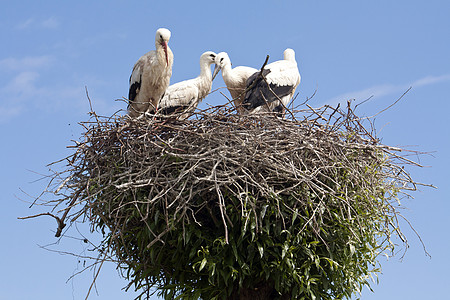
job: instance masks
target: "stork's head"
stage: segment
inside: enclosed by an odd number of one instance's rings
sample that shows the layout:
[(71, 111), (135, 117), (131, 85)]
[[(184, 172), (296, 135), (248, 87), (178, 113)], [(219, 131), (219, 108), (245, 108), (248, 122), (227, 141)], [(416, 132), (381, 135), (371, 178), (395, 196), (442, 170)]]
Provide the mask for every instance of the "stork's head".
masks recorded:
[(231, 62), (229, 57), (227, 53), (225, 52), (221, 52), (219, 53), (218, 53), (215, 59), (215, 63), (216, 65), (213, 74), (213, 79), (215, 78), (219, 71), (225, 67), (225, 66), (230, 65), (231, 67)]
[[(215, 59), (217, 55), (215, 52), (211, 51), (207, 51), (203, 53), (200, 58), (200, 65), (202, 69), (203, 67), (201, 66), (207, 66), (209, 69), (211, 65), (211, 64), (215, 63)], [(216, 67), (217, 69), (217, 66)]]
[(228, 65), (232, 66), (231, 65), (231, 61), (227, 53), (225, 52), (221, 52), (219, 53), (218, 53), (215, 60), (215, 64), (221, 69)]
[(215, 63), (215, 59), (217, 55), (215, 52), (209, 51), (207, 51), (203, 53), (200, 58), (200, 64), (206, 64), (210, 65), (214, 63)]
[(293, 61), (295, 61), (295, 51), (293, 49), (289, 48), (287, 48), (284, 52), (284, 60)]
[(155, 42), (156, 48), (162, 47), (165, 53), (166, 60), (167, 66), (169, 65), (168, 50), (167, 52), (168, 43), (170, 39), (171, 35), (171, 33), (168, 29), (164, 28), (159, 28), (156, 32)]

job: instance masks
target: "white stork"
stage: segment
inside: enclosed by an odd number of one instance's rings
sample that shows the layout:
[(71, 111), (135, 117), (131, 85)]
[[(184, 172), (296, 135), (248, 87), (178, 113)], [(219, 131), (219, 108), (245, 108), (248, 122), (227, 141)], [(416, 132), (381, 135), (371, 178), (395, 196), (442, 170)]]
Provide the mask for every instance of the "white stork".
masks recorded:
[(231, 60), (226, 52), (220, 52), (216, 57), (216, 62), (215, 60), (216, 67), (214, 71), (213, 79), (219, 71), (222, 70), (222, 76), (224, 81), (237, 109), (238, 113), (242, 113), (245, 111), (242, 107), (245, 95), (245, 91), (247, 79), (259, 70), (250, 67), (244, 66), (240, 66), (232, 68)]
[(301, 79), (295, 58), (295, 51), (289, 48), (284, 51), (284, 60), (280, 60), (266, 65), (262, 71), (262, 74), (266, 80), (264, 80), (258, 71), (247, 79), (247, 89), (243, 105), (246, 110), (253, 113), (260, 112), (275, 112), (278, 114), (283, 115), (288, 104), (292, 98)]
[(177, 118), (182, 119), (187, 118), (192, 111), (194, 111), (200, 101), (206, 97), (211, 90), (213, 77), (212, 79), (211, 64), (215, 63), (216, 53), (208, 51), (202, 54), (200, 58), (200, 75), (196, 78), (179, 82), (169, 86), (160, 102), (159, 101), (158, 111), (164, 114), (170, 114), (178, 112), (184, 112)]
[(170, 83), (170, 78), (172, 74), (173, 54), (168, 45), (171, 34), (169, 29), (161, 28), (156, 31), (155, 43), (156, 49), (145, 54), (135, 63), (130, 79), (128, 113), (130, 117), (136, 117), (148, 110), (153, 110), (158, 104), (162, 96)]

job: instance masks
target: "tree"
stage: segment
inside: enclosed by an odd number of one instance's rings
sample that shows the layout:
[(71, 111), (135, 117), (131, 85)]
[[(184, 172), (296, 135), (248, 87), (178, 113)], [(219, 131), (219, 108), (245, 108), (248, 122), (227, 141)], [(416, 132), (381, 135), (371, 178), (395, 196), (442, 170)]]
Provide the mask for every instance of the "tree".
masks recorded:
[(349, 103), (346, 109), (327, 107), (291, 110), (285, 119), (267, 115), (238, 116), (228, 105), (215, 107), (197, 113), (190, 120), (178, 121), (172, 117), (157, 116), (149, 119), (131, 120), (126, 117), (99, 117), (92, 111), (92, 120), (82, 123), (85, 129), (83, 139), (75, 144), (75, 153), (66, 159), (68, 163), (65, 172), (57, 172), (52, 183), (64, 197), (51, 205), (65, 205), (63, 217), (57, 217), (60, 232), (66, 221), (74, 222), (82, 216), (103, 238), (97, 249), (100, 253), (99, 262), (111, 256), (130, 283), (128, 287), (142, 291), (141, 298), (145, 298), (154, 286), (165, 299), (344, 299), (370, 285), (369, 278), (379, 272), (378, 257), (381, 253), (395, 251), (395, 238), (406, 246), (406, 240), (399, 228), (397, 204), (399, 195), (416, 189), (416, 185), (403, 166), (414, 163), (399, 154), (401, 149), (382, 145), (370, 129), (371, 123), (356, 116)]

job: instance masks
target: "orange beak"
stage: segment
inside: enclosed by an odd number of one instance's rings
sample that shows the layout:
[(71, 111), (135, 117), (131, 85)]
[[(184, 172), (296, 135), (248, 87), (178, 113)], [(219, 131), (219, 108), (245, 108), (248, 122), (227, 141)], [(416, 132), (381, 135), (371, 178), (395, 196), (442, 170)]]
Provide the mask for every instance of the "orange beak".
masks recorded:
[(167, 44), (167, 42), (162, 41), (161, 44), (163, 48), (165, 53), (166, 61), (167, 67), (169, 62), (167, 48), (168, 47)]

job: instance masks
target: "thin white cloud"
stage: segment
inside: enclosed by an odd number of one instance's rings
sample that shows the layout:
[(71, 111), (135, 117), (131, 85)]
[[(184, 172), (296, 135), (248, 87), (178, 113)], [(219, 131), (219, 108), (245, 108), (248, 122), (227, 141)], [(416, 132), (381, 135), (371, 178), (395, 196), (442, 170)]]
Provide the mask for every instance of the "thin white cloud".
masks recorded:
[(422, 87), (446, 81), (450, 81), (450, 74), (446, 74), (439, 76), (428, 76), (414, 81), (408, 84), (395, 85), (387, 84), (382, 85), (378, 85), (361, 90), (345, 93), (332, 98), (325, 102), (325, 104), (334, 105), (340, 102), (346, 102), (344, 101), (355, 99), (353, 100), (361, 101), (365, 100), (371, 97), (376, 98), (399, 93), (404, 92), (411, 87), (414, 88)]
[(26, 71), (20, 73), (14, 77), (13, 78), (7, 86), (8, 88), (13, 89), (25, 88), (28, 86), (33, 86), (35, 82), (39, 75), (37, 72), (33, 71)]
[(20, 23), (16, 26), (16, 28), (22, 30), (30, 28), (31, 26), (34, 22), (34, 18), (30, 18)]
[[(85, 92), (85, 85), (89, 83), (98, 86), (108, 86), (109, 83), (95, 78), (74, 76), (70, 78), (60, 78), (57, 71), (62, 63), (55, 56), (49, 55), (44, 55), (40, 56), (14, 57), (0, 59), (0, 123), (5, 123), (15, 118), (19, 118), (24, 116), (31, 112), (52, 113), (65, 111), (69, 110), (73, 111), (84, 112), (88, 111), (89, 107)], [(93, 94), (93, 99), (96, 108), (100, 108), (103, 113), (112, 113), (124, 106), (118, 103), (103, 99), (100, 95)]]
[(0, 88), (0, 123), (4, 123), (15, 117), (16, 117), (22, 113), (24, 108), (24, 103), (23, 99), (27, 97), (33, 96), (33, 88), (35, 80), (38, 78), (38, 72), (26, 71), (20, 73), (12, 78), (6, 85)]
[(429, 85), (446, 81), (450, 81), (450, 74), (445, 74), (447, 75), (437, 76), (428, 76), (415, 81), (412, 84), (411, 82), (411, 86), (415, 87), (419, 87)]
[(22, 109), (22, 107), (21, 106), (5, 107), (0, 106), (0, 123), (4, 123), (7, 122), (13, 118), (17, 116), (21, 113)]
[(0, 68), (4, 70), (19, 71), (24, 71), (32, 69), (36, 69), (51, 65), (55, 60), (54, 56), (46, 55), (41, 56), (29, 56), (21, 58), (15, 58), (11, 57), (0, 60)]
[(36, 20), (35, 18), (31, 17), (26, 20), (19, 23), (16, 27), (17, 29), (22, 30), (27, 30), (31, 28), (51, 29), (52, 30), (57, 29), (60, 27), (60, 23), (57, 18), (53, 16), (43, 20)]
[(51, 17), (47, 19), (42, 21), (40, 24), (43, 28), (50, 29), (55, 29), (59, 28), (60, 24), (58, 20), (54, 17)]
[(75, 109), (77, 110), (81, 108), (81, 104), (86, 98), (83, 84), (77, 83), (73, 83), (73, 85), (61, 84), (46, 84), (42, 82), (40, 73), (33, 71), (25, 71), (19, 73), (15, 76), (5, 85), (0, 87), (0, 123), (6, 122), (25, 113), (32, 111), (37, 111), (45, 113), (53, 113), (60, 110)]
[(71, 82), (70, 85), (56, 81), (52, 81), (46, 80), (51, 66), (57, 64), (57, 59), (51, 55), (17, 58), (11, 57), (0, 60), (0, 76), (4, 79), (0, 83), (0, 123), (4, 123), (29, 111), (35, 111), (50, 112), (68, 108), (72, 109), (79, 106), (78, 102), (81, 102), (84, 97), (84, 86), (79, 82)]

